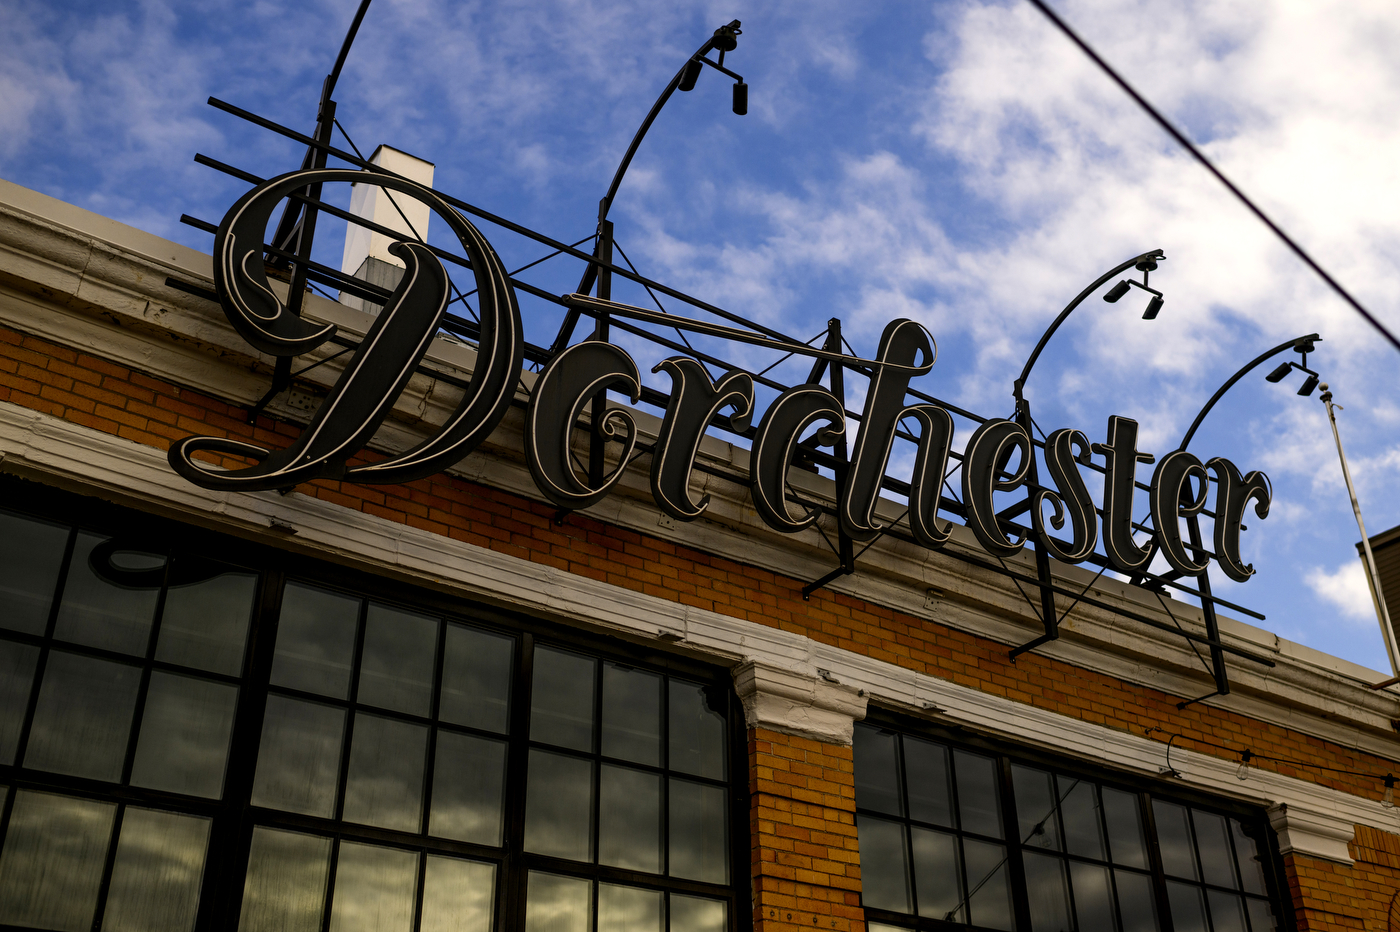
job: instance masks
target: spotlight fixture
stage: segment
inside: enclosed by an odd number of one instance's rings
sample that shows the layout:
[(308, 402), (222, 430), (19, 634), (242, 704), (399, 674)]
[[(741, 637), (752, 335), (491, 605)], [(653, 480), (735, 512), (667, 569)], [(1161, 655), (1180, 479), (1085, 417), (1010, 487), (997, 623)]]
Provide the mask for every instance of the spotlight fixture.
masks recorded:
[[(735, 20), (716, 29), (711, 39), (686, 63), (675, 88), (685, 93), (694, 89), (704, 65), (708, 65), (734, 79), (735, 83), (732, 90), (732, 110), (737, 115), (746, 115), (748, 108), (748, 87), (741, 76), (724, 67), (725, 54), (737, 48), (737, 37), (742, 34), (740, 20)], [(718, 62), (710, 60), (705, 54), (711, 49), (719, 50)]]
[(1104, 295), (1104, 301), (1110, 303), (1115, 303), (1130, 291), (1130, 282), (1127, 280), (1121, 280)]
[(748, 85), (741, 81), (733, 84), (733, 97), (732, 110), (737, 115), (746, 115), (748, 107)]
[(1300, 339), (1292, 348), (1301, 355), (1301, 361), (1290, 361), (1282, 363), (1274, 369), (1265, 377), (1268, 382), (1277, 383), (1285, 379), (1294, 368), (1306, 373), (1306, 377), (1296, 394), (1309, 397), (1318, 387), (1320, 379), (1319, 374), (1307, 367), (1307, 354), (1315, 350), (1315, 343), (1321, 337), (1313, 336), (1309, 338)]
[(1157, 269), (1158, 265), (1155, 259), (1148, 258), (1136, 263), (1135, 268), (1143, 273), (1143, 282), (1138, 282), (1131, 279), (1123, 279), (1119, 281), (1103, 295), (1103, 300), (1108, 303), (1115, 303), (1122, 299), (1134, 286), (1153, 295), (1141, 317), (1145, 320), (1153, 320), (1159, 315), (1164, 303), (1164, 298), (1161, 292), (1148, 286), (1149, 273)]
[(694, 89), (699, 76), (702, 70), (701, 61), (697, 58), (693, 58), (687, 62), (684, 68), (681, 80), (678, 85), (678, 89), (684, 92), (688, 92)]

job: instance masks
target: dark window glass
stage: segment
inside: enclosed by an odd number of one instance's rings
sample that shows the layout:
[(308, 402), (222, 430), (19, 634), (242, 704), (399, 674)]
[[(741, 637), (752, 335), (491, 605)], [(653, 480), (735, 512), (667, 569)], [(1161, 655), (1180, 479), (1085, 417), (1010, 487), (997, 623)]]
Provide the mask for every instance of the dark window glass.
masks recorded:
[(662, 676), (610, 663), (603, 663), (601, 752), (603, 756), (656, 766), (661, 765), (662, 709)]
[(107, 781), (120, 781), (141, 675), (140, 667), (59, 651), (49, 652), (23, 764), (29, 768)]
[(0, 627), (40, 636), (45, 632), (69, 534), (68, 528), (0, 510)]
[(527, 882), (526, 932), (592, 932), (592, 884), (587, 880), (534, 871), (530, 871)]
[(40, 653), (37, 647), (0, 640), (0, 764), (8, 765), (13, 763), (30, 698), (34, 671)]
[(297, 583), (288, 583), (284, 591), (278, 624), (276, 653), (271, 674), (272, 685), (288, 687), (335, 698), (346, 698), (349, 693), (354, 646), (360, 603), (358, 599)]
[(339, 846), (332, 896), (330, 930), (337, 932), (412, 932), (419, 858), (414, 851), (342, 840)]
[(346, 713), (340, 708), (272, 694), (268, 699), (252, 792), (252, 804), (326, 818), (334, 816), (336, 788)]
[(669, 765), (672, 770), (712, 779), (724, 779), (726, 775), (725, 723), (723, 714), (710, 707), (705, 687), (672, 678), (669, 683)]
[(600, 864), (659, 874), (662, 869), (662, 778), (659, 774), (602, 763), (599, 775), (598, 859)]
[(57, 639), (134, 655), (145, 655), (163, 576), (160, 572), (166, 561), (164, 556), (136, 550), (119, 549), (121, 544), (95, 534), (80, 532), (77, 536), (68, 570), (54, 633)]
[(198, 908), (203, 871), (210, 830), (210, 820), (202, 817), (131, 807), (127, 807), (123, 817), (102, 924), (102, 932), (146, 932), (151, 929), (166, 932), (188, 932), (194, 928)]
[(245, 645), (257, 586), (257, 576), (209, 561), (177, 558), (173, 560), (172, 583), (167, 591), (161, 619), (156, 658), (162, 661), (236, 677), (242, 672)]
[(492, 864), (430, 854), (426, 859), (423, 900), (420, 932), (489, 932), (493, 928), (496, 866)]
[(576, 750), (587, 751), (593, 750), (596, 660), (548, 648), (536, 648), (534, 659), (530, 740)]
[(359, 703), (425, 717), (431, 713), (434, 668), (439, 623), (436, 619), (372, 603), (368, 606), (357, 699)]
[(406, 832), (417, 832), (421, 821), (428, 729), (424, 726), (357, 712), (354, 721), (342, 818), (348, 821)]
[(529, 761), (525, 834), (525, 849), (536, 853), (583, 861), (591, 860), (593, 776), (593, 764), (588, 760), (536, 749), (531, 751)]
[(151, 674), (131, 778), (133, 785), (214, 799), (221, 796), (238, 690), (233, 685), (157, 671)]
[(447, 626), (439, 718), (446, 722), (498, 733), (506, 733), (509, 723), (509, 702), (514, 645), (514, 639), (452, 623)]
[[(1275, 923), (1267, 873), (1252, 832), (1267, 832), (1262, 819), (1254, 823), (1003, 758), (997, 758), (859, 723), (854, 736), (857, 823), (864, 905), (871, 930), (915, 927), (931, 931), (949, 923), (1004, 930), (1015, 930), (1018, 910), (1030, 920), (1025, 932), (1161, 932), (1165, 916), (1181, 932), (1272, 932)], [(989, 840), (1002, 834), (1001, 812), (1014, 813), (1015, 845)], [(1148, 842), (1157, 843), (1167, 870), (1154, 876)], [(1164, 902), (1156, 892), (1165, 881), (1168, 895)], [(899, 815), (902, 791), (907, 816)]]
[(670, 872), (672, 876), (716, 884), (727, 884), (729, 869), (727, 837), (728, 831), (728, 816), (725, 791), (721, 787), (701, 784), (673, 777), (669, 784)]
[(954, 754), (960, 817), (960, 827), (964, 831), (1001, 838), (1003, 834), (999, 793), (999, 780), (996, 770), (996, 762), (989, 758), (958, 750)]
[(863, 727), (854, 732), (853, 745), (856, 801), (859, 808), (898, 815), (904, 813), (899, 789), (900, 773), (897, 752), (897, 737), (894, 733)]
[(116, 804), (22, 790), (16, 792), (0, 863), (0, 923), (69, 932), (87, 932), (92, 925), (100, 889), (103, 867), (117, 810)]
[(330, 868), (331, 839), (259, 826), (254, 829), (248, 867), (245, 878), (239, 926), (241, 932), (320, 932)]
[(506, 774), (506, 743), (439, 730), (437, 738), (429, 833), (440, 837), (492, 846), (500, 846), (503, 821), (503, 793)]

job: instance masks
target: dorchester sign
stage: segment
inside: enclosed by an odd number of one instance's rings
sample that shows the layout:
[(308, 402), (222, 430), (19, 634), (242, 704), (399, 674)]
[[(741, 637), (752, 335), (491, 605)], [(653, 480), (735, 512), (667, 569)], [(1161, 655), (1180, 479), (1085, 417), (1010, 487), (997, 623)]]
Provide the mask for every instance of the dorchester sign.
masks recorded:
[[(214, 252), (216, 294), (230, 322), (255, 349), (279, 358), (311, 352), (331, 339), (335, 325), (317, 325), (291, 313), (270, 287), (263, 261), (265, 232), (277, 203), (299, 191), (330, 182), (372, 183), (420, 200), (446, 221), (469, 259), (479, 290), (480, 333), (477, 362), (460, 403), (435, 434), (408, 451), (359, 466), (348, 463), (373, 437), (433, 341), (448, 307), (448, 275), (436, 253), (420, 242), (399, 242), (391, 248), (407, 270), (310, 424), (290, 447), (275, 451), (225, 437), (188, 437), (172, 446), (168, 459), (177, 473), (205, 489), (250, 491), (284, 489), (322, 477), (358, 483), (404, 483), (441, 472), (468, 456), (498, 426), (513, 401), (524, 360), (522, 322), (513, 284), (492, 246), (469, 220), (434, 191), (402, 178), (347, 169), (317, 169), (290, 173), (257, 185), (232, 206), (217, 229)], [(1226, 576), (1242, 583), (1254, 572), (1239, 554), (1242, 519), (1251, 501), (1258, 518), (1268, 515), (1272, 489), (1262, 471), (1243, 473), (1226, 458), (1201, 459), (1180, 449), (1157, 460), (1137, 448), (1137, 422), (1112, 416), (1103, 443), (1092, 443), (1079, 429), (1055, 429), (1044, 441), (1044, 462), (1052, 488), (1034, 480), (1035, 444), (1022, 423), (998, 418), (981, 423), (966, 443), (960, 477), (965, 523), (988, 554), (1003, 560), (1020, 552), (1029, 535), (997, 515), (993, 494), (1026, 489), (1035, 544), (1063, 563), (1082, 563), (1101, 545), (1110, 568), (1141, 577), (1159, 552), (1178, 576), (1204, 577), (1211, 553)], [(841, 533), (857, 542), (870, 541), (889, 529), (875, 517), (881, 489), (900, 422), (917, 424), (917, 456), (908, 484), (908, 534), (923, 547), (939, 549), (951, 538), (951, 524), (937, 516), (955, 431), (950, 413), (938, 404), (906, 404), (911, 381), (932, 369), (936, 348), (927, 330), (904, 318), (886, 325), (874, 360), (828, 353), (833, 364), (859, 364), (872, 376), (836, 508)], [(609, 494), (625, 467), (593, 480), (575, 470), (570, 439), (591, 400), (612, 389), (638, 401), (642, 388), (638, 367), (626, 350), (592, 338), (555, 353), (539, 374), (528, 403), (523, 451), (539, 493), (565, 510), (588, 508)], [(691, 521), (705, 513), (709, 497), (694, 498), (690, 482), (701, 438), (714, 417), (728, 411), (731, 425), (746, 430), (755, 414), (754, 377), (734, 369), (715, 382), (696, 359), (675, 355), (656, 366), (672, 380), (669, 401), (651, 461), (650, 482), (656, 506), (676, 520)], [(782, 533), (800, 532), (818, 520), (821, 509), (790, 500), (787, 479), (800, 438), (815, 427), (817, 444), (829, 447), (848, 431), (843, 401), (821, 384), (800, 384), (784, 390), (765, 409), (752, 442), (749, 482), (754, 508), (767, 525)], [(627, 464), (638, 441), (635, 419), (626, 410), (611, 407), (594, 422), (603, 437), (623, 445), (618, 464)], [(1132, 508), (1139, 463), (1155, 464), (1150, 483), (1151, 537), (1143, 544), (1135, 540)], [(653, 312), (575, 293), (559, 302), (584, 313), (653, 318)], [(1183, 540), (1181, 520), (1213, 515), (1214, 548)], [(1096, 453), (1103, 458), (1102, 527), (1082, 469)], [(193, 458), (202, 451), (252, 459), (256, 465), (223, 471)], [(740, 337), (742, 332), (711, 326), (710, 334)], [(1207, 513), (1212, 476), (1216, 491)]]

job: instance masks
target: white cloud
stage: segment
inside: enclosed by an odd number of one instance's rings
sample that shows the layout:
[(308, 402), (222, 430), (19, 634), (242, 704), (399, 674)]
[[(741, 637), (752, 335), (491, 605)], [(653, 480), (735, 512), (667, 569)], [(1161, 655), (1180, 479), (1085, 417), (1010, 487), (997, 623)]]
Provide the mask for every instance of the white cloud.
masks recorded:
[(1306, 584), (1322, 599), (1340, 612), (1342, 617), (1353, 622), (1376, 621), (1375, 609), (1365, 577), (1364, 567), (1359, 558), (1345, 563), (1330, 572), (1322, 567), (1314, 567), (1305, 576)]

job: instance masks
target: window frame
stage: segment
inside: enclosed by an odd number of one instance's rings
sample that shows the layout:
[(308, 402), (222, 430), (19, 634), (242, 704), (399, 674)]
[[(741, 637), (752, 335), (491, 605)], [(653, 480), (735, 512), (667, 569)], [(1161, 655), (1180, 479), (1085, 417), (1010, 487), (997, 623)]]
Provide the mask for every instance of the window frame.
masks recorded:
[[(286, 549), (11, 477), (0, 477), (0, 501), (9, 512), (70, 527), (55, 592), (63, 592), (76, 532), (86, 531), (143, 542), (166, 555), (189, 551), (254, 572), (257, 578), (240, 676), (204, 675), (238, 687), (221, 798), (208, 799), (27, 769), (19, 764), (0, 765), (0, 786), (7, 787), (0, 810), (0, 846), (4, 839), (17, 791), (27, 789), (211, 818), (195, 932), (232, 932), (237, 929), (254, 829), (260, 825), (332, 838), (331, 882), (341, 839), (409, 849), (418, 853), (417, 899), (422, 902), (425, 857), (437, 853), (496, 864), (493, 932), (524, 928), (526, 880), (531, 869), (592, 879), (595, 901), (598, 881), (719, 898), (727, 902), (729, 932), (751, 932), (747, 729), (729, 670), (579, 620), (538, 618), (411, 577), (303, 551), (291, 536)], [(509, 730), (491, 737), (507, 743), (501, 847), (429, 837), (424, 817), (416, 834), (253, 806), (251, 796), (268, 695), (300, 696), (299, 692), (270, 684), (282, 596), (290, 580), (359, 598), (351, 687), (347, 699), (314, 698), (348, 711), (337, 773), (336, 814), (343, 810), (354, 714), (362, 708), (352, 685), (359, 679), (369, 602), (440, 618), (434, 664), (433, 695), (423, 787), (424, 816), (429, 805), (447, 624), (455, 622), (513, 638)], [(716, 885), (597, 864), (596, 844), (591, 863), (550, 858), (523, 850), (533, 655), (537, 643), (585, 654), (597, 661), (595, 690), (601, 691), (603, 664), (608, 661), (700, 684), (724, 699), (726, 772), (724, 783), (728, 809), (728, 884)], [(129, 778), (139, 736), (144, 699), (151, 672), (169, 666), (153, 659), (166, 588), (162, 586), (144, 659), (52, 639), (60, 598), (52, 599), (44, 636), (4, 629), (5, 639), (40, 646), (19, 745), (22, 750), (32, 723), (49, 647), (144, 666), (124, 760), (123, 778)], [(123, 808), (118, 808), (96, 908), (99, 916), (109, 888)], [(368, 707), (369, 713), (417, 723), (421, 717)], [(597, 809), (596, 772), (605, 758), (595, 740), (593, 763)], [(322, 916), (330, 916), (330, 885)], [(449, 731), (477, 733), (448, 723)]]
[[(997, 763), (999, 792), (1016, 929), (1025, 932), (1032, 929), (1021, 841), (1012, 780), (1013, 763), (1077, 778), (1133, 794), (1142, 817), (1160, 932), (1174, 932), (1167, 905), (1167, 891), (1152, 800), (1159, 799), (1239, 820), (1249, 832), (1256, 832), (1269, 900), (1276, 913), (1277, 928), (1287, 930), (1298, 928), (1277, 835), (1263, 809), (1157, 779), (1088, 764), (1083, 760), (1027, 747), (1007, 740), (976, 734), (965, 728), (916, 719), (900, 712), (871, 705), (861, 724), (942, 744), (951, 751), (959, 749), (993, 757)], [(868, 922), (927, 932), (976, 932), (983, 927), (863, 906)], [(857, 814), (903, 823), (906, 833), (914, 823), (910, 817), (857, 808)], [(1076, 859), (1064, 851), (1051, 853), (1066, 861)], [(903, 773), (899, 774), (901, 791), (907, 797)], [(1203, 880), (1193, 884), (1202, 889), (1209, 889)]]

